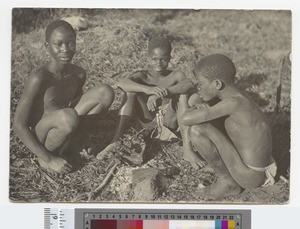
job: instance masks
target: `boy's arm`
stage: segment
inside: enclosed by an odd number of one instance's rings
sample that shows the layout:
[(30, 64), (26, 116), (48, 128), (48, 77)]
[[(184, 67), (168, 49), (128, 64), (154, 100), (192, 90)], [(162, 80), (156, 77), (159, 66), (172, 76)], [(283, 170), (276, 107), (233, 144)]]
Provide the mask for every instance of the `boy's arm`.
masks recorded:
[(28, 80), (24, 89), (23, 94), (18, 104), (14, 119), (13, 128), (17, 135), (28, 148), (38, 157), (40, 164), (44, 165), (43, 167), (49, 168), (56, 172), (68, 172), (70, 168), (66, 161), (61, 158), (53, 156), (51, 152), (50, 152), (41, 144), (37, 138), (32, 132), (29, 127), (30, 117), (32, 114), (32, 109), (35, 101), (40, 95), (43, 85), (42, 86), (43, 80), (37, 74), (33, 74)]
[(175, 80), (175, 84), (168, 88), (168, 92), (171, 94), (185, 94), (190, 90), (194, 88), (194, 85), (191, 80), (188, 79), (183, 72), (179, 71), (177, 71), (174, 76)]
[(117, 86), (121, 88), (126, 92), (139, 92), (144, 93), (148, 95), (156, 95), (160, 97), (163, 97), (167, 95), (167, 90), (163, 88), (161, 88), (157, 86), (148, 86), (145, 81), (147, 76), (143, 73), (142, 72), (138, 72), (128, 77), (121, 80), (117, 83)]
[(211, 107), (200, 109), (191, 109), (186, 111), (182, 116), (182, 124), (189, 126), (198, 124), (212, 120), (217, 119), (217, 118), (232, 114), (232, 113), (236, 108), (238, 104), (238, 102), (236, 98), (232, 98), (221, 101), (212, 107)]
[(86, 79), (86, 71), (82, 68), (78, 67), (79, 69), (79, 73), (77, 74), (78, 78), (79, 76), (80, 84), (76, 93), (76, 97), (77, 97), (83, 94), (83, 87), (85, 83)]

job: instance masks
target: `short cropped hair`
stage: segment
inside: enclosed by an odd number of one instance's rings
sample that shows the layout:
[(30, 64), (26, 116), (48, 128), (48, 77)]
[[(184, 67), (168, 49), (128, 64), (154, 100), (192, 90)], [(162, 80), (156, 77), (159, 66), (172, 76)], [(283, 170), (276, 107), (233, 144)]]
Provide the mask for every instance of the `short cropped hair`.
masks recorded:
[(49, 42), (50, 40), (51, 34), (52, 36), (53, 31), (59, 27), (64, 27), (64, 28), (69, 30), (73, 32), (76, 37), (76, 33), (74, 29), (71, 24), (70, 24), (67, 22), (63, 20), (56, 20), (52, 22), (47, 26), (45, 33), (45, 38), (46, 42)]
[(164, 49), (168, 51), (168, 53), (171, 53), (172, 47), (171, 43), (167, 38), (161, 37), (155, 37), (151, 39), (150, 40), (148, 44), (148, 53), (151, 53), (154, 49), (159, 48), (160, 48)]
[(215, 54), (207, 56), (198, 62), (195, 68), (196, 72), (201, 72), (203, 76), (210, 80), (213, 80), (218, 79), (223, 81), (228, 84), (230, 84), (234, 83), (234, 78), (236, 73), (236, 69), (234, 64), (230, 58), (222, 54)]

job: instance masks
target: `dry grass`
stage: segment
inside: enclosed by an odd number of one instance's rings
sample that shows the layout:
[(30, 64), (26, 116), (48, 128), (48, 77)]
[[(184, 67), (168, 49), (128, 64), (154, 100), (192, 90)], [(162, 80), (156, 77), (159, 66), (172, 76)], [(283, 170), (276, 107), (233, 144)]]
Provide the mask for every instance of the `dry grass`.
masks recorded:
[[(146, 45), (148, 39), (158, 34), (166, 36), (172, 41), (174, 47), (170, 67), (183, 69), (188, 76), (195, 62), (207, 54), (221, 52), (231, 57), (237, 67), (237, 84), (255, 100), (266, 114), (272, 114), (276, 103), (275, 97), (279, 62), (281, 57), (290, 51), (291, 22), (289, 12), (277, 11), (222, 11), (134, 10), (95, 10), (91, 11), (65, 10), (56, 10), (49, 16), (46, 12), (39, 22), (29, 28), (27, 32), (14, 31), (12, 38), (11, 121), (25, 82), (29, 74), (44, 63), (48, 57), (43, 45), (43, 26), (53, 19), (74, 14), (85, 14), (92, 24), (88, 30), (79, 32), (77, 38), (77, 52), (73, 61), (87, 70), (88, 78), (84, 88), (86, 90), (101, 82), (111, 85), (116, 91), (116, 99), (105, 121), (95, 124), (93, 142), (102, 147), (110, 141), (117, 121), (116, 111), (120, 103), (121, 91), (115, 88), (115, 82), (136, 70), (147, 68), (147, 58)], [(34, 157), (11, 130), (10, 191), (10, 198), (14, 201), (37, 202), (80, 202), (88, 200), (88, 194), (102, 182), (107, 173), (106, 168), (108, 161), (97, 161), (93, 156), (81, 155), (82, 162), (79, 169), (63, 178), (58, 178), (39, 169)], [(216, 179), (214, 174), (191, 170), (190, 166), (180, 159), (182, 149), (179, 143), (162, 144), (163, 150), (157, 143), (150, 142), (148, 150), (150, 157), (148, 163), (142, 167), (152, 166), (159, 167), (162, 174), (160, 184), (161, 188), (158, 202), (197, 201), (190, 195), (199, 183), (208, 184)], [(274, 142), (274, 155), (281, 165), (281, 174), (288, 175), (286, 171), (289, 165), (290, 121), (289, 111), (290, 105), (289, 94), (290, 80), (285, 86), (287, 92), (282, 95), (282, 104), (286, 109), (272, 118), (272, 131)], [(94, 200), (104, 202), (115, 201), (130, 202), (132, 194), (130, 177), (133, 166), (122, 164), (117, 169), (115, 176)], [(239, 196), (232, 198), (227, 198), (224, 202), (246, 202), (285, 203), (289, 196), (289, 185), (279, 181), (276, 185), (276, 195), (269, 194), (275, 192), (264, 189), (248, 190)], [(172, 175), (164, 176), (167, 169), (181, 172)], [(290, 79), (289, 73), (283, 73)]]

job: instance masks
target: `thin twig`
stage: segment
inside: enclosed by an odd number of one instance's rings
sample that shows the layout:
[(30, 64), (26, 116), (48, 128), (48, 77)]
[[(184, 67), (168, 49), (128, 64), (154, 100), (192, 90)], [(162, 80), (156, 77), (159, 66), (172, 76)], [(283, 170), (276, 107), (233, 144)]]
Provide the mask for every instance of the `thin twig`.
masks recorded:
[(287, 179), (283, 176), (282, 175), (279, 177), (281, 181), (282, 180), (284, 183), (288, 183), (288, 179)]
[(34, 166), (38, 169), (40, 169), (40, 170), (46, 179), (51, 183), (56, 186), (56, 189), (60, 184), (56, 182), (54, 178), (46, 171), (39, 166), (33, 159), (30, 159), (30, 160)]
[(89, 196), (88, 201), (90, 201), (94, 200), (97, 195), (105, 186), (113, 175), (114, 174), (114, 170), (118, 167), (117, 166), (121, 164), (122, 163), (118, 160), (117, 159), (115, 163), (112, 167), (102, 182)]

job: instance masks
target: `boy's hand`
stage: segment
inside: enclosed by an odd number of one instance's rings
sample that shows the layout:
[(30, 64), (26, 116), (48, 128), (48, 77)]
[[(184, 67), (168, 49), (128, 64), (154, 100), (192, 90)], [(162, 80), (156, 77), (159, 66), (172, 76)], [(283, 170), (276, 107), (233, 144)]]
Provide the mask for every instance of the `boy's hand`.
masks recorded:
[(198, 103), (194, 104), (194, 107), (197, 109), (204, 109), (209, 107), (210, 106), (206, 103)]
[(149, 87), (145, 92), (146, 94), (151, 95), (155, 95), (161, 98), (163, 98), (167, 96), (168, 94), (168, 90), (164, 88), (162, 88), (155, 86), (157, 87)]
[(51, 157), (49, 161), (47, 162), (41, 159), (38, 159), (39, 163), (41, 167), (48, 170), (48, 169), (53, 171), (57, 173), (69, 173), (71, 170), (72, 166), (69, 164), (68, 164), (66, 160), (62, 158), (54, 156), (51, 155)]
[(157, 104), (156, 103), (158, 98), (160, 98), (156, 95), (153, 95), (149, 96), (147, 103), (147, 107), (149, 111), (155, 111), (156, 109)]

